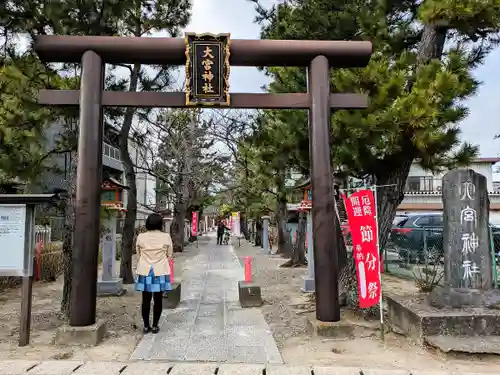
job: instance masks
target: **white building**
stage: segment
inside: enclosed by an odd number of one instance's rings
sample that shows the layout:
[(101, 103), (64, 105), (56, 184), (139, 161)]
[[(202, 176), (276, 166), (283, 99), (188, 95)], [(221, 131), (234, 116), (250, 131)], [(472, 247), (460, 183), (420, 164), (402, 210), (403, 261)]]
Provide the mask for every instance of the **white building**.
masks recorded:
[(143, 148), (131, 139), (128, 146), (130, 156), (135, 166), (136, 178), (136, 186), (137, 192), (136, 196), (137, 202), (137, 220), (142, 221), (146, 219), (149, 214), (153, 212), (152, 209), (156, 207), (156, 193), (157, 179), (147, 171), (152, 167), (152, 156), (150, 159), (148, 150), (141, 149)]
[[(436, 174), (424, 169), (415, 161), (412, 166), (406, 183), (405, 196), (404, 200), (398, 208), (399, 213), (407, 211), (413, 212), (424, 211), (438, 211), (442, 210), (442, 178), (446, 172)], [(496, 188), (493, 179), (493, 165), (500, 161), (500, 158), (479, 158), (472, 161), (468, 167), (476, 172), (486, 176), (490, 202), (490, 221), (494, 223), (500, 222), (500, 194)]]

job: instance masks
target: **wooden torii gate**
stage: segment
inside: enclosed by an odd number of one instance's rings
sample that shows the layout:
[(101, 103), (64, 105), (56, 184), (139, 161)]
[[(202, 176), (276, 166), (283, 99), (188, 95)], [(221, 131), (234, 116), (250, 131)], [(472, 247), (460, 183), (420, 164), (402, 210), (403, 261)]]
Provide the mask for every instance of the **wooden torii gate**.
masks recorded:
[[(78, 150), (76, 206), (76, 224), (74, 236), (72, 300), (70, 310), (70, 326), (85, 326), (94, 324), (96, 319), (96, 283), (97, 277), (100, 221), (99, 217), (102, 167), (103, 107), (161, 107), (182, 108), (192, 106), (186, 99), (189, 93), (169, 92), (118, 92), (104, 91), (105, 64), (142, 64), (183, 65), (190, 62), (188, 38), (201, 40), (206, 43), (222, 41), (226, 44), (218, 44), (221, 60), (226, 47), (225, 59), (230, 66), (291, 66), (308, 68), (308, 92), (276, 94), (264, 93), (236, 93), (226, 94), (225, 108), (294, 109), (309, 109), (310, 167), (314, 201), (312, 212), (313, 222), (315, 270), (316, 316), (319, 321), (332, 322), (340, 320), (340, 308), (338, 300), (337, 219), (335, 214), (330, 146), (330, 125), (331, 111), (337, 109), (359, 109), (368, 107), (368, 99), (364, 94), (330, 94), (330, 68), (364, 67), (368, 62), (372, 52), (371, 42), (359, 41), (244, 40), (229, 40), (229, 34), (202, 34), (198, 36), (190, 34), (183, 38), (151, 38), (88, 36), (38, 36), (34, 48), (43, 62), (82, 63), (81, 90), (42, 90), (39, 95), (39, 104), (55, 106), (80, 106)], [(215, 105), (199, 99), (199, 106)], [(229, 75), (229, 65), (225, 71)]]

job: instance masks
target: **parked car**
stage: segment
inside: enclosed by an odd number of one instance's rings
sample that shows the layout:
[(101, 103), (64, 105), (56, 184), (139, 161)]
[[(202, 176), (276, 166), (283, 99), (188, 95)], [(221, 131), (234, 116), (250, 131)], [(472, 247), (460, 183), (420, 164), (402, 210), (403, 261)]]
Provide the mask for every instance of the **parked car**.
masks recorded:
[[(398, 253), (400, 262), (407, 264), (416, 264), (433, 263), (442, 261), (444, 255), (443, 240), (443, 217), (442, 213), (432, 212), (430, 213), (411, 213), (399, 216), (401, 219), (394, 223), (391, 231), (390, 238)], [(500, 258), (500, 227), (492, 226), (492, 232), (497, 264)]]
[(416, 213), (410, 214), (400, 215), (398, 221), (393, 225), (390, 236), (390, 240), (399, 256), (399, 262), (406, 264), (416, 264), (433, 263), (440, 260), (443, 256), (443, 243), (442, 238), (443, 218), (441, 213)]

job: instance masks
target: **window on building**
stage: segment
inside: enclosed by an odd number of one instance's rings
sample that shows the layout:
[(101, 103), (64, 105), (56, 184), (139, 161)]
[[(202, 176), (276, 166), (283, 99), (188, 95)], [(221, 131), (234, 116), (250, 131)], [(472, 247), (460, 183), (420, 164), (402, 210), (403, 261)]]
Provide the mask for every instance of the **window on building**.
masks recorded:
[(420, 177), (416, 176), (409, 176), (407, 180), (407, 190), (410, 191), (420, 191)]
[(409, 176), (407, 180), (407, 191), (416, 192), (422, 191), (423, 192), (430, 192), (434, 191), (434, 177), (432, 176)]
[(108, 190), (101, 192), (101, 198), (103, 202), (114, 202), (116, 198), (115, 193), (115, 191)]
[(433, 183), (434, 179), (432, 176), (425, 176), (427, 177), (422, 177), (422, 182), (421, 186), (423, 191), (430, 192), (434, 191)]

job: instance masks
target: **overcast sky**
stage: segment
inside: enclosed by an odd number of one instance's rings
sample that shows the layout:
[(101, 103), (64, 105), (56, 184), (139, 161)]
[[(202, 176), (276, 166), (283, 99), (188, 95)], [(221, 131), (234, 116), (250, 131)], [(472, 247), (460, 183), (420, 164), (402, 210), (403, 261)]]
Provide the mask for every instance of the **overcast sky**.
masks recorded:
[[(494, 136), (500, 132), (500, 124), (493, 120), (499, 115), (498, 111), (500, 107), (500, 75), (497, 70), (500, 65), (500, 48), (489, 55), (484, 65), (475, 71), (475, 77), (483, 83), (477, 95), (467, 102), (471, 112), (469, 116), (461, 125), (464, 140), (480, 145), (480, 152), (482, 157), (495, 157), (499, 155), (500, 139), (495, 141)], [(185, 30), (199, 33), (204, 32), (221, 33), (230, 32), (233, 39), (258, 39), (260, 34), (260, 27), (254, 23), (255, 12), (252, 4), (246, 0), (194, 0), (193, 15), (190, 25)], [(233, 92), (261, 92), (261, 86), (267, 83), (266, 77), (254, 68), (231, 67), (230, 85)], [(276, 0), (262, 0), (263, 4), (273, 4)]]

